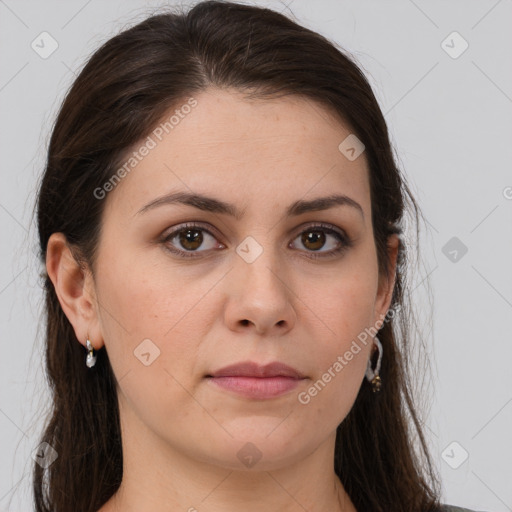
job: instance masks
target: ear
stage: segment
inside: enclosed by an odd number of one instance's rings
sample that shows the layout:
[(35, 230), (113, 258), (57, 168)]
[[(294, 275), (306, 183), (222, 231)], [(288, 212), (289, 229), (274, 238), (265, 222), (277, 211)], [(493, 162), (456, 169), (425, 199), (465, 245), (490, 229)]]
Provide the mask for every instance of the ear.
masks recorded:
[(95, 287), (90, 271), (81, 267), (73, 255), (68, 245), (66, 237), (63, 233), (53, 233), (49, 238), (46, 255), (46, 264), (47, 272), (53, 284), (62, 309), (74, 329), (77, 338), (85, 348), (87, 336), (97, 351), (103, 345), (103, 339), (99, 325), (99, 317), (97, 313)]
[(399, 246), (400, 241), (397, 234), (393, 234), (388, 237), (387, 247), (388, 255), (388, 276), (384, 275), (379, 275), (379, 281), (375, 307), (375, 312), (374, 325), (376, 325), (378, 321), (382, 322), (389, 309), (391, 302), (396, 279), (396, 269)]

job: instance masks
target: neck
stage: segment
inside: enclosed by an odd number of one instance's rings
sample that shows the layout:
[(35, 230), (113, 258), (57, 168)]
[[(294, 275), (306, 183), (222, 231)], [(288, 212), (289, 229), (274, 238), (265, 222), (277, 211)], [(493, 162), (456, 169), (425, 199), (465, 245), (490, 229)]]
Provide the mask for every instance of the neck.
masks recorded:
[(242, 510), (249, 512), (295, 512), (299, 510), (311, 512), (357, 512), (348, 495), (336, 475), (331, 478), (323, 478), (328, 484), (313, 489), (305, 482), (301, 485), (289, 478), (284, 478), (282, 472), (274, 471), (263, 474), (251, 473), (251, 477), (235, 472), (227, 471), (215, 481), (215, 485), (201, 486), (198, 480), (187, 482), (188, 486), (179, 487), (171, 485), (164, 489), (160, 488), (153, 495), (144, 482), (138, 482), (135, 489), (133, 482), (123, 481), (118, 491), (99, 512), (141, 512), (157, 510), (164, 512), (174, 512), (179, 509), (188, 512), (232, 512)]

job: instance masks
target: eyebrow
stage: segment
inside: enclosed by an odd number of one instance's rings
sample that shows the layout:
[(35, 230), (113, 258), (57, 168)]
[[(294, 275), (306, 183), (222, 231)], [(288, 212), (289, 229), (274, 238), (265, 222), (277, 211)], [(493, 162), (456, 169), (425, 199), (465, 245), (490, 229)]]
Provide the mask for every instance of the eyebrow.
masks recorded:
[[(138, 211), (136, 215), (142, 214), (148, 211), (163, 205), (176, 204), (182, 204), (191, 206), (201, 210), (213, 213), (229, 215), (240, 221), (244, 216), (245, 210), (241, 211), (235, 205), (210, 197), (198, 193), (182, 192), (174, 192), (157, 198), (146, 205)], [(291, 204), (286, 211), (287, 216), (297, 216), (309, 212), (326, 210), (333, 207), (340, 206), (349, 206), (358, 210), (364, 220), (364, 213), (360, 204), (351, 198), (345, 195), (335, 194), (310, 200), (299, 200)]]

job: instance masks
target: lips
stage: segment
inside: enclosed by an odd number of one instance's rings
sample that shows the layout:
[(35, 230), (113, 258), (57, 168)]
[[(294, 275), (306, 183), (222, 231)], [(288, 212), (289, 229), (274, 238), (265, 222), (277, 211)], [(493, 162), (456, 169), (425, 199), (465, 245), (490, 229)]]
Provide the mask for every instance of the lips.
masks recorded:
[(289, 393), (299, 385), (305, 377), (297, 370), (283, 363), (275, 362), (263, 366), (253, 362), (247, 361), (228, 366), (213, 372), (207, 376), (207, 382), (216, 389), (248, 399), (255, 400), (263, 400), (276, 398)]
[(277, 362), (273, 362), (263, 366), (251, 361), (247, 361), (227, 366), (206, 376), (215, 378), (222, 377), (246, 377), (261, 378), (284, 377), (292, 378), (297, 380), (305, 378), (299, 371), (283, 363)]

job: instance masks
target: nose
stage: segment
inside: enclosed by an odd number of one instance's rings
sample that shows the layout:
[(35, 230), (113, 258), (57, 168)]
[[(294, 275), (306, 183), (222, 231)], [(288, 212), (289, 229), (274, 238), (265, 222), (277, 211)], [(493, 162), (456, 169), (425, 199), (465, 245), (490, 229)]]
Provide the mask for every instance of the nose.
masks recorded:
[(281, 336), (294, 327), (296, 320), (296, 313), (294, 304), (297, 300), (289, 274), (279, 263), (275, 254), (270, 249), (266, 249), (253, 261), (247, 260), (236, 254), (234, 267), (225, 281), (227, 300), (224, 316), (227, 325), (232, 331), (243, 332), (251, 330), (258, 334)]

